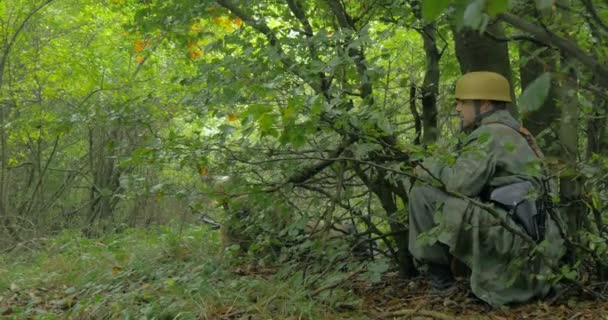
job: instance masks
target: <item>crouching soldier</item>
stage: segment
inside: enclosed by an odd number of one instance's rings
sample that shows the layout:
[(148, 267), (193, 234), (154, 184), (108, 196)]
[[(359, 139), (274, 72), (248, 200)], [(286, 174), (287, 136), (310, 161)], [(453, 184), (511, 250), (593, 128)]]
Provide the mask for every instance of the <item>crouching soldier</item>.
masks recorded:
[[(451, 259), (457, 259), (470, 269), (470, 284), (472, 292), (479, 298), (492, 305), (524, 302), (536, 297), (544, 297), (552, 286), (546, 278), (538, 275), (547, 275), (563, 254), (563, 242), (554, 221), (537, 206), (532, 194), (542, 192), (543, 178), (540, 168), (541, 153), (529, 132), (520, 126), (506, 109), (506, 104), (511, 102), (509, 81), (499, 74), (488, 72), (473, 72), (464, 75), (456, 83), (456, 110), (460, 118), (462, 131), (468, 135), (457, 151), (457, 159), (448, 164), (437, 158), (428, 159), (415, 169), (415, 175), (429, 183), (416, 182), (409, 195), (410, 251), (415, 258), (427, 265), (433, 289), (437, 291), (449, 291), (455, 282), (450, 269)], [(542, 253), (535, 256), (529, 255), (534, 244), (504, 227), (506, 225), (529, 235), (537, 244), (544, 240)], [(471, 202), (467, 198), (493, 205), (495, 209), (491, 212)], [(454, 196), (447, 194), (440, 189), (452, 191)]]

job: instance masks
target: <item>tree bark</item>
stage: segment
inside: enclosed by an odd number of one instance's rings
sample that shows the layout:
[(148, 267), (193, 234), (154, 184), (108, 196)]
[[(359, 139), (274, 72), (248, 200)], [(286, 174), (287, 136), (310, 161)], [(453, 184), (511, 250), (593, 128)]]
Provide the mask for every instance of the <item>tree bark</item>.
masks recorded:
[(104, 229), (106, 223), (110, 222), (114, 215), (115, 207), (119, 200), (114, 195), (119, 192), (120, 186), (120, 170), (116, 165), (114, 160), (116, 151), (113, 145), (119, 141), (117, 129), (109, 129), (110, 133), (106, 134), (104, 129), (100, 128), (91, 128), (89, 132), (89, 152), (90, 170), (93, 176), (93, 183), (90, 190), (90, 201), (88, 219), (89, 225), (85, 227), (85, 233), (91, 237)]
[[(577, 239), (577, 234), (580, 229), (587, 214), (587, 211), (581, 199), (582, 193), (583, 180), (578, 173), (578, 154), (579, 110), (578, 100), (575, 93), (578, 88), (573, 84), (577, 81), (562, 80), (560, 84), (559, 95), (559, 103), (561, 107), (561, 111), (559, 135), (559, 139), (561, 147), (561, 159), (566, 166), (566, 170), (560, 175), (560, 196), (562, 203), (566, 205), (565, 212), (565, 217), (570, 235)], [(572, 79), (577, 79), (575, 68), (577, 64), (574, 57), (565, 52), (562, 52), (561, 64), (560, 68), (562, 72), (567, 75)], [(563, 12), (562, 18), (565, 25), (569, 25), (569, 22), (574, 22), (569, 12)], [(562, 4), (569, 5), (570, 0), (564, 0)]]
[(413, 82), (410, 86), (410, 98), (409, 103), (410, 107), (410, 111), (412, 114), (414, 120), (415, 132), (414, 144), (419, 146), (421, 142), (422, 128), (421, 120), (416, 105), (416, 98), (417, 100), (416, 91), (416, 86)]
[(421, 89), (422, 107), (422, 125), (423, 129), (422, 142), (423, 145), (428, 145), (436, 141), (439, 135), (437, 124), (437, 116), (438, 114), (436, 104), (438, 93), (438, 83), (440, 79), (440, 75), (439, 62), (441, 55), (436, 45), (436, 29), (435, 24), (426, 24), (423, 28), (421, 32), (424, 42), (424, 47), (426, 58), (426, 68), (423, 85)]
[[(513, 83), (507, 42), (501, 42), (494, 39), (499, 38), (504, 38), (504, 30), (502, 26), (499, 22), (492, 22), (487, 28), (483, 35), (479, 31), (468, 28), (463, 28), (457, 31), (456, 26), (452, 26), (452, 31), (454, 36), (456, 56), (459, 62), (462, 74), (477, 71), (490, 71), (498, 73), (507, 78), (511, 84)], [(511, 85), (511, 96), (513, 101), (508, 108), (512, 115), (518, 116), (515, 100), (514, 88)], [(488, 32), (492, 37), (488, 36)]]
[(390, 187), (390, 182), (381, 178), (386, 174), (383, 172), (379, 172), (378, 177), (371, 189), (378, 197), (382, 206), (386, 212), (390, 227), (397, 249), (397, 259), (399, 274), (404, 278), (410, 278), (416, 275), (417, 271), (414, 264), (412, 256), (409, 251), (409, 235), (407, 225), (398, 218), (402, 218), (399, 213), (396, 201), (396, 193)]
[(595, 105), (597, 108), (590, 116), (587, 122), (588, 133), (587, 138), (587, 150), (586, 157), (589, 161), (593, 154), (604, 156), (608, 156), (608, 138), (607, 129), (608, 103), (605, 99), (597, 97)]
[(581, 228), (586, 211), (581, 201), (582, 187), (582, 182), (577, 170), (578, 148), (579, 110), (576, 96), (570, 92), (576, 89), (562, 82), (559, 94), (559, 100), (561, 107), (561, 115), (559, 125), (559, 142), (561, 146), (561, 159), (567, 169), (560, 175), (560, 196), (562, 201), (566, 206), (566, 216), (567, 224), (570, 228), (569, 233), (573, 236)]

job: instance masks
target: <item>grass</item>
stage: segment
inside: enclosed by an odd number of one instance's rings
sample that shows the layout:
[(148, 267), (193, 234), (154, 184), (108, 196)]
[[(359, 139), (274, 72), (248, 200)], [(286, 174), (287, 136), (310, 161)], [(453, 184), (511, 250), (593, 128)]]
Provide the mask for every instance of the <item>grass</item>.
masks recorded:
[(336, 301), (350, 298), (346, 292), (312, 298), (302, 279), (302, 273), (292, 272), (287, 268), (259, 268), (248, 270), (247, 265), (235, 266), (236, 258), (227, 258), (221, 252), (217, 232), (200, 226), (191, 226), (182, 230), (172, 227), (158, 227), (144, 230), (132, 229), (100, 239), (88, 239), (75, 232), (65, 232), (53, 238), (42, 240), (34, 250), (23, 247), (0, 256), (0, 314), (8, 319), (229, 319), (250, 316), (255, 319), (352, 319), (356, 316), (335, 312), (331, 307)]
[[(600, 300), (593, 301), (578, 296), (573, 292), (550, 304), (545, 301), (534, 301), (529, 304), (491, 309), (465, 292), (446, 299), (427, 294), (428, 283), (421, 279), (404, 280), (384, 272), (387, 268), (381, 260), (367, 264), (363, 274), (333, 270), (326, 264), (310, 264), (306, 270), (289, 265), (267, 266), (262, 260), (251, 264), (249, 258), (233, 255), (230, 250), (221, 250), (217, 232), (202, 226), (189, 226), (183, 229), (169, 226), (161, 226), (147, 229), (130, 229), (98, 239), (83, 238), (80, 233), (67, 231), (55, 237), (27, 242), (8, 253), (0, 254), (0, 319), (249, 319), (253, 320), (286, 319), (367, 319), (382, 312), (413, 315), (433, 313), (444, 318), (487, 319), (567, 319), (571, 318), (608, 319), (608, 302)], [(331, 251), (321, 250), (330, 261)], [(334, 269), (342, 269), (343, 265), (338, 264)], [(347, 270), (357, 270), (354, 266)]]

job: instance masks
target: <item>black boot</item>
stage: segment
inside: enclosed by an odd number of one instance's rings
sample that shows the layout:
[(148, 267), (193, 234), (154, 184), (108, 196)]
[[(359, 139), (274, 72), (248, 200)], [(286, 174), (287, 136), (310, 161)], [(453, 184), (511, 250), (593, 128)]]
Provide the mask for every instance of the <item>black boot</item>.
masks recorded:
[(432, 291), (438, 293), (442, 293), (451, 289), (455, 288), (455, 280), (453, 276), (450, 268), (448, 265), (434, 264), (429, 264), (428, 269), (432, 287)]

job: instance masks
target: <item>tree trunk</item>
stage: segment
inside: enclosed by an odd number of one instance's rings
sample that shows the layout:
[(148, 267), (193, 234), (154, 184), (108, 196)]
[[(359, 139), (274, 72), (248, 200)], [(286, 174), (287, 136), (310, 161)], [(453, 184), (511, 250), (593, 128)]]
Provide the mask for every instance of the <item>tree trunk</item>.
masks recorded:
[(385, 179), (386, 173), (383, 169), (371, 174), (374, 176), (368, 176), (358, 165), (354, 165), (353, 168), (361, 180), (378, 198), (387, 215), (392, 237), (397, 247), (397, 251), (394, 257), (398, 266), (400, 276), (404, 278), (410, 278), (416, 275), (417, 271), (414, 264), (413, 258), (409, 251), (409, 235), (407, 226), (404, 222), (406, 217), (405, 215), (399, 215), (396, 199), (397, 194), (404, 202), (408, 200), (404, 189), (400, 191), (397, 187), (393, 187), (389, 181)]
[(403, 215), (399, 215), (394, 191), (387, 180), (380, 178), (384, 176), (384, 172), (378, 172), (378, 178), (375, 182), (372, 190), (378, 197), (382, 206), (386, 212), (393, 238), (397, 247), (397, 261), (400, 275), (404, 278), (410, 278), (416, 275), (417, 271), (414, 265), (413, 258), (409, 251), (409, 240), (408, 229), (405, 223), (399, 219), (404, 217)]
[(587, 150), (586, 157), (589, 161), (593, 154), (604, 156), (608, 156), (608, 144), (607, 123), (606, 119), (608, 115), (608, 101), (599, 97), (595, 104), (595, 111), (590, 116), (587, 122), (588, 133), (587, 138)]
[[(477, 71), (490, 71), (498, 73), (506, 77), (512, 85), (513, 84), (508, 49), (508, 43), (495, 40), (494, 38), (504, 38), (504, 30), (502, 26), (499, 22), (490, 23), (483, 35), (479, 31), (468, 28), (463, 28), (457, 31), (455, 26), (452, 26), (452, 31), (454, 35), (456, 56), (459, 62), (462, 74)], [(509, 111), (517, 118), (517, 111), (513, 86), (511, 86), (511, 95), (513, 102), (509, 106)]]
[(428, 145), (436, 141), (439, 135), (437, 124), (437, 109), (436, 104), (438, 93), (438, 84), (440, 76), (439, 62), (441, 55), (436, 46), (436, 29), (435, 24), (428, 24), (423, 27), (421, 32), (424, 42), (424, 48), (426, 56), (426, 70), (423, 85), (421, 89), (422, 103), (422, 125), (423, 129), (422, 142), (423, 145)]
[(8, 112), (8, 108), (10, 107), (9, 103), (5, 102), (0, 104), (0, 223), (7, 232), (10, 237), (14, 240), (19, 240), (18, 233), (13, 224), (13, 220), (9, 214), (8, 209), (8, 181), (9, 177), (8, 172), (8, 136), (5, 127), (6, 120)]
[(560, 195), (562, 203), (566, 205), (566, 221), (569, 228), (569, 234), (574, 235), (581, 228), (586, 211), (581, 202), (582, 186), (582, 182), (578, 175), (577, 165), (578, 153), (578, 125), (579, 111), (576, 96), (573, 92), (576, 89), (562, 82), (559, 94), (559, 102), (561, 106), (561, 113), (559, 133), (559, 142), (561, 146), (561, 159), (567, 169), (562, 172), (560, 179)]
[[(521, 64), (520, 69), (521, 85), (522, 91), (533, 81), (545, 72), (556, 70), (556, 58), (552, 52), (548, 50), (542, 50), (543, 47), (527, 42), (522, 42), (519, 46)], [(536, 110), (523, 114), (523, 125), (535, 136), (545, 129), (554, 124), (560, 116), (560, 111), (557, 105), (555, 81), (552, 81), (549, 93), (543, 104)], [(541, 145), (546, 154), (555, 154), (557, 150), (551, 152), (547, 147), (554, 144), (557, 138), (553, 135), (546, 135), (544, 139), (544, 145)]]
[[(563, 205), (565, 204), (565, 218), (568, 228), (569, 234), (577, 240), (577, 234), (583, 224), (587, 211), (581, 199), (583, 182), (584, 182), (578, 173), (578, 143), (579, 121), (579, 111), (578, 100), (576, 94), (578, 88), (575, 87), (576, 79), (577, 75), (574, 69), (577, 65), (576, 61), (564, 53), (562, 53), (560, 70), (575, 81), (562, 80), (560, 84), (559, 97), (559, 104), (561, 107), (561, 113), (559, 135), (559, 139), (561, 147), (561, 159), (567, 169), (563, 171), (560, 177), (560, 197)], [(574, 22), (572, 16), (567, 12), (563, 12), (562, 18), (565, 26), (570, 22)], [(570, 0), (562, 1), (565, 5), (569, 5)]]
[(90, 169), (93, 176), (93, 185), (91, 186), (90, 197), (89, 214), (88, 221), (89, 225), (85, 228), (87, 235), (94, 235), (103, 230), (106, 224), (110, 222), (114, 216), (114, 211), (119, 199), (114, 196), (119, 192), (120, 186), (120, 170), (114, 161), (116, 150), (112, 144), (119, 142), (118, 135), (118, 129), (111, 129), (109, 134), (100, 128), (92, 128), (89, 132), (89, 153)]

